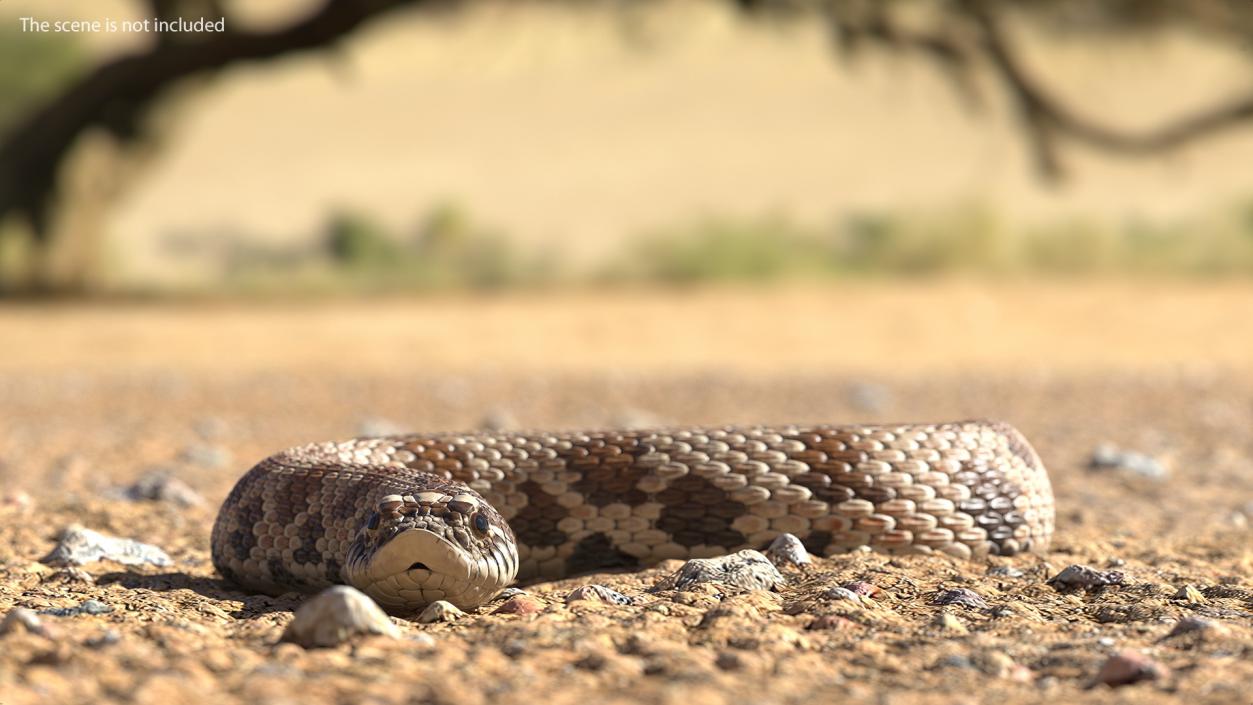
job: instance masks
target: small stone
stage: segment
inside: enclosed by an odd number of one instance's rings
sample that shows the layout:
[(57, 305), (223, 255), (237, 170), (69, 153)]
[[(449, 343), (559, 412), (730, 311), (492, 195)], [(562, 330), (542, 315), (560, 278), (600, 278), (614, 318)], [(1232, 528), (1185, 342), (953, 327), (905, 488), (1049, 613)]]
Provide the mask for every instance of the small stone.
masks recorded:
[(417, 618), (417, 622), (422, 624), (439, 623), (451, 623), (466, 615), (464, 612), (454, 605), (444, 600), (438, 600), (431, 603), (421, 612)]
[(735, 671), (742, 670), (745, 664), (743, 658), (734, 652), (728, 651), (724, 651), (719, 653), (715, 659), (715, 664), (720, 670), (727, 671)]
[(832, 600), (845, 600), (853, 602), (857, 604), (861, 604), (862, 598), (859, 594), (845, 587), (836, 586), (825, 591), (820, 595), (824, 598)]
[(503, 590), (493, 597), (491, 601), (503, 601), (516, 596), (529, 594), (524, 590), (514, 587), (508, 587)]
[(520, 595), (510, 598), (494, 610), (492, 614), (509, 614), (526, 615), (538, 613), (544, 609), (544, 603), (536, 598), (528, 595)]
[(78, 525), (72, 525), (63, 530), (58, 545), (40, 562), (55, 566), (69, 566), (82, 565), (104, 560), (109, 560), (125, 565), (139, 565), (148, 564), (160, 567), (170, 566), (173, 562), (165, 552), (155, 546), (128, 539), (109, 536)]
[(506, 408), (496, 407), (488, 410), (480, 420), (478, 426), (481, 430), (497, 432), (511, 430), (519, 428), (520, 424), (514, 415)]
[(977, 661), (980, 670), (993, 677), (1019, 681), (1030, 680), (1031, 672), (1018, 664), (1006, 653), (998, 651), (992, 651), (981, 654)]
[(868, 413), (878, 413), (886, 410), (892, 404), (892, 396), (890, 390), (884, 385), (866, 382), (855, 382), (847, 387), (847, 397), (849, 404), (858, 411)]
[(71, 617), (83, 615), (96, 615), (107, 614), (113, 612), (112, 607), (100, 601), (92, 599), (87, 599), (75, 607), (55, 608), (41, 610), (40, 614), (48, 615), (58, 617)]
[(1117, 687), (1147, 680), (1157, 680), (1166, 678), (1169, 674), (1169, 669), (1145, 655), (1136, 651), (1126, 650), (1112, 655), (1104, 662), (1094, 680), (1092, 685), (1101, 684)]
[(1200, 605), (1207, 604), (1208, 600), (1204, 596), (1201, 591), (1191, 584), (1186, 584), (1177, 591), (1172, 597), (1173, 600), (1182, 600), (1191, 605)]
[(114, 645), (121, 641), (121, 635), (116, 631), (111, 629), (105, 631), (99, 635), (87, 639), (83, 644), (89, 648), (99, 649)]
[(786, 581), (769, 559), (758, 551), (747, 549), (730, 555), (714, 558), (688, 560), (674, 573), (664, 578), (654, 585), (652, 590), (674, 590), (683, 591), (702, 583), (716, 583), (740, 591), (759, 589), (770, 590), (782, 585)]
[(221, 438), (226, 435), (229, 430), (229, 425), (223, 418), (213, 416), (199, 418), (193, 425), (194, 432), (204, 440), (209, 441)]
[(12, 511), (18, 513), (28, 513), (34, 507), (34, 500), (28, 493), (22, 490), (13, 490), (5, 493), (0, 500), (0, 510), (7, 511)]
[(634, 599), (604, 586), (596, 584), (592, 584), (579, 587), (569, 593), (565, 600), (567, 604), (578, 601), (589, 601), (620, 605), (630, 605), (634, 603)]
[(1026, 574), (1021, 570), (1012, 566), (995, 566), (988, 568), (986, 575), (994, 577), (1017, 578), (1023, 577)]
[(420, 632), (409, 637), (408, 642), (412, 645), (421, 648), (432, 648), (436, 646), (437, 642), (431, 635)]
[(134, 483), (121, 491), (122, 496), (131, 501), (151, 501), (166, 502), (182, 507), (190, 507), (204, 505), (204, 499), (184, 482), (174, 477), (167, 470), (154, 470), (141, 477)]
[(1188, 616), (1178, 621), (1172, 629), (1163, 639), (1169, 639), (1189, 634), (1222, 635), (1230, 632), (1225, 626), (1213, 620), (1195, 616)]
[(208, 468), (224, 468), (232, 462), (232, 453), (224, 447), (218, 445), (204, 444), (197, 444), (185, 448), (181, 455), (182, 460), (188, 463)]
[(936, 605), (955, 605), (970, 609), (988, 609), (989, 605), (977, 592), (964, 588), (944, 590), (934, 598), (931, 604)]
[(367, 417), (360, 420), (357, 425), (357, 435), (365, 437), (377, 437), (397, 435), (405, 433), (404, 427), (389, 419), (381, 417)]
[(941, 611), (932, 620), (931, 625), (943, 632), (955, 635), (962, 635), (968, 633), (968, 629), (965, 625), (959, 618), (947, 611)]
[(623, 408), (613, 414), (610, 420), (610, 426), (627, 430), (636, 430), (663, 427), (667, 425), (666, 420), (651, 411), (638, 408)]
[(784, 533), (776, 537), (770, 544), (765, 553), (768, 559), (776, 566), (781, 568), (787, 566), (802, 567), (812, 563), (812, 558), (799, 538), (789, 533)]
[(23, 631), (43, 636), (48, 636), (48, 632), (37, 613), (30, 609), (18, 607), (10, 610), (0, 622), (0, 635), (4, 635)]
[(1078, 589), (1093, 591), (1109, 586), (1124, 584), (1125, 575), (1118, 571), (1102, 571), (1080, 564), (1072, 564), (1046, 582), (1060, 592)]
[(961, 654), (951, 654), (940, 657), (932, 667), (938, 669), (943, 668), (972, 669), (976, 666), (968, 656)]
[(813, 620), (807, 625), (807, 629), (812, 630), (846, 630), (856, 628), (860, 626), (855, 622), (845, 617), (837, 615), (820, 615)]
[(1147, 455), (1132, 451), (1122, 450), (1112, 443), (1105, 442), (1098, 445), (1093, 451), (1089, 461), (1088, 468), (1095, 471), (1110, 470), (1126, 472), (1150, 479), (1159, 480), (1165, 479), (1169, 474), (1166, 468), (1156, 459)]
[(342, 585), (337, 585), (324, 590), (300, 606), (280, 638), (281, 642), (292, 642), (307, 648), (336, 646), (358, 635), (375, 634), (397, 639), (402, 633), (373, 600), (353, 587)]
[(844, 588), (860, 596), (870, 598), (881, 592), (878, 587), (866, 581), (854, 581), (843, 585)]

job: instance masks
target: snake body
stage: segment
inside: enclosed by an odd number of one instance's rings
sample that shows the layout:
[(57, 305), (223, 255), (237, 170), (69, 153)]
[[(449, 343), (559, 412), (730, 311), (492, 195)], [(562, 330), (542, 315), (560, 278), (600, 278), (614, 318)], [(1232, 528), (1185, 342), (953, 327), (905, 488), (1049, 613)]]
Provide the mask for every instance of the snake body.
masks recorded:
[(488, 433), (389, 436), (301, 446), (265, 458), (238, 482), (220, 509), (212, 534), (213, 563), (224, 577), (246, 587), (267, 592), (312, 591), (340, 582), (359, 587), (390, 609), (414, 609), (440, 598), (462, 606), (476, 606), (516, 579), (554, 578), (609, 568), (646, 565), (665, 559), (707, 557), (764, 546), (783, 532), (796, 535), (813, 554), (829, 555), (863, 546), (894, 553), (943, 553), (962, 558), (1046, 549), (1053, 530), (1054, 512), (1051, 484), (1039, 457), (1019, 432), (1005, 423), (972, 421), (942, 424), (690, 428), (556, 433)]

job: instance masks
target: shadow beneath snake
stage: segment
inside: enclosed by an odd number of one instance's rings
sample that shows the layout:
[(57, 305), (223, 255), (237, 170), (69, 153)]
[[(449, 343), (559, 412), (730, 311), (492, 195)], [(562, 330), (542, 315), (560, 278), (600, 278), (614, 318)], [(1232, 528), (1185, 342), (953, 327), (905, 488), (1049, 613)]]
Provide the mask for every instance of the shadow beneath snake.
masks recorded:
[(116, 584), (129, 589), (143, 589), (161, 592), (188, 590), (218, 602), (241, 602), (243, 607), (228, 613), (232, 618), (241, 619), (276, 612), (293, 612), (309, 595), (293, 592), (275, 596), (243, 591), (221, 578), (189, 575), (184, 573), (143, 574), (118, 571), (98, 576), (96, 582), (100, 585)]

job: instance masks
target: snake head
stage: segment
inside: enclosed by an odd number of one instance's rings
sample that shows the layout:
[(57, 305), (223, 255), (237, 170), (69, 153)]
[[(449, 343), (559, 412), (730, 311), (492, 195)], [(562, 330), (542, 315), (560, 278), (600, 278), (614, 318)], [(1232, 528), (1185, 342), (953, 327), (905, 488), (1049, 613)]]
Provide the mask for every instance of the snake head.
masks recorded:
[(519, 564), (515, 538), (506, 521), (479, 494), (456, 486), (445, 491), (429, 490), (403, 496), (394, 494), (382, 497), (359, 529), (347, 555), (344, 576), (348, 583), (368, 594), (381, 605), (395, 611), (413, 611), (437, 600), (445, 600), (461, 608), (471, 608), (483, 603), (515, 580)]

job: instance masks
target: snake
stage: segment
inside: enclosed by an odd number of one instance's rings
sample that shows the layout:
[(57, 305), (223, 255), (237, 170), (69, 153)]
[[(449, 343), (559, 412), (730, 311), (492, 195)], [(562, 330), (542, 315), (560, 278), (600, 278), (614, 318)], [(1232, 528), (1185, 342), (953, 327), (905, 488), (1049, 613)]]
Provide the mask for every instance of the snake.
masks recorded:
[(480, 606), (514, 583), (649, 566), (667, 559), (713, 558), (749, 548), (761, 550), (784, 533), (797, 537), (808, 551), (825, 557), (865, 548), (895, 554), (939, 554), (964, 559), (1046, 550), (1054, 530), (1054, 499), (1049, 477), (1039, 456), (1019, 431), (1005, 422), (981, 420), (931, 424), (771, 425), (553, 432), (492, 431), (381, 436), (301, 445), (264, 458), (239, 479), (219, 510), (211, 534), (212, 562), (226, 581), (263, 593), (314, 592), (335, 584), (353, 585), (390, 612), (417, 611), (440, 599), (464, 609)]

